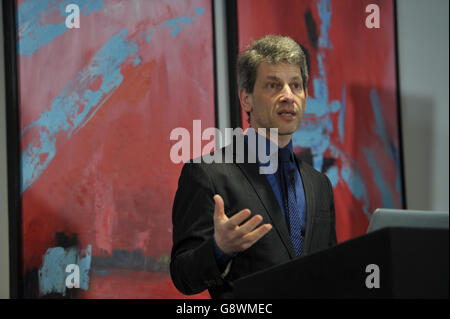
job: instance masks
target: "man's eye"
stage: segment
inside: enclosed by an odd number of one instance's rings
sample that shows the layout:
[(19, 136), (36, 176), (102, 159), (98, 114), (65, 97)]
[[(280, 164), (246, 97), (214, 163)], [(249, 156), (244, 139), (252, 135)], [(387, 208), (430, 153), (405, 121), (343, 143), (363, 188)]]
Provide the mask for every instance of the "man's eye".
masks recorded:
[(277, 83), (269, 83), (268, 86), (270, 89), (275, 89), (277, 85), (275, 84)]
[(300, 89), (300, 84), (298, 83), (294, 83), (293, 85), (292, 83), (292, 87), (295, 89)]

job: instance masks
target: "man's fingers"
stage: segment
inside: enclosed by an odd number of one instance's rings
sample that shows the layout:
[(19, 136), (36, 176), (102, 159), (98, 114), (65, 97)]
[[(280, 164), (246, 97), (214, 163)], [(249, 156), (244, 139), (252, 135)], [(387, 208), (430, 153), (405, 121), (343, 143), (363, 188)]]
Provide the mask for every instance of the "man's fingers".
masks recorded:
[(252, 245), (265, 235), (272, 229), (272, 225), (268, 224), (264, 224), (259, 227), (251, 232), (247, 234), (243, 237), (247, 243), (249, 248)]
[(263, 219), (260, 215), (255, 215), (257, 216), (254, 216), (244, 224), (243, 225), (239, 227), (239, 231), (242, 236), (243, 236), (252, 231), (261, 223)]
[(251, 214), (250, 210), (246, 209), (244, 209), (239, 212), (235, 214), (227, 221), (229, 230), (230, 229), (234, 229), (247, 219)]
[(227, 220), (227, 216), (225, 215), (224, 208), (224, 204), (223, 200), (221, 196), (216, 194), (213, 198), (215, 202), (214, 217), (214, 218), (223, 219)]

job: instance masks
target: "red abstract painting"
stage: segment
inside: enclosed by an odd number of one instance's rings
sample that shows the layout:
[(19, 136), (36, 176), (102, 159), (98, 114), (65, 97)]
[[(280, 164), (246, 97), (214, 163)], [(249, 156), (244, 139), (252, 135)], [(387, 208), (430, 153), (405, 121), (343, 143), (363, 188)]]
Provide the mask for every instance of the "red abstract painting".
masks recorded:
[[(215, 127), (212, 8), (209, 0), (150, 1), (144, 0), (23, 0), (16, 2), (17, 16), (21, 145), (22, 239), (24, 289), (25, 297), (118, 298), (184, 298), (174, 287), (168, 271), (172, 237), (171, 209), (182, 163), (174, 164), (170, 159), (170, 148), (176, 142), (169, 139), (171, 130), (180, 126), (192, 132), (193, 119), (201, 119), (204, 127)], [(68, 17), (75, 11), (67, 10), (68, 4), (75, 4), (78, 9), (79, 27), (73, 27), (75, 20)], [(79, 289), (69, 289), (75, 274), (79, 277)], [(208, 292), (192, 298), (209, 298)], [(76, 265), (76, 271), (66, 268), (67, 264)]]

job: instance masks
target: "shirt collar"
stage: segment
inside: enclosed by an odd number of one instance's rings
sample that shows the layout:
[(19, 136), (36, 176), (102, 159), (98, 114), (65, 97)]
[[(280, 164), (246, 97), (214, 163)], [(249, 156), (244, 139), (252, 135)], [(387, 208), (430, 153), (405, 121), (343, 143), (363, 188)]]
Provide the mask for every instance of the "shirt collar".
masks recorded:
[(283, 149), (288, 149), (289, 151), (290, 157), (290, 161), (294, 161), (292, 138), (289, 142), (285, 147), (281, 148), (280, 148), (272, 141), (264, 136), (261, 135), (255, 130), (251, 126), (245, 131), (244, 140), (248, 147), (256, 156), (256, 158), (259, 164), (261, 164), (261, 163), (258, 157), (258, 142), (255, 143), (255, 141), (249, 143), (248, 139), (249, 133), (251, 130), (256, 133), (256, 136), (264, 138), (266, 142), (266, 155), (271, 157), (280, 150)]

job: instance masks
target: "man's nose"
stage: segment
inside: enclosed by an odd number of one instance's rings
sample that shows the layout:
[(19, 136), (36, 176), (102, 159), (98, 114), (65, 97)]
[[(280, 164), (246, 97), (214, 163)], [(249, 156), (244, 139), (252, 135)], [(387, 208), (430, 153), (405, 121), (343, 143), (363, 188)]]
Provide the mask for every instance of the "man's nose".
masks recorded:
[(289, 85), (287, 84), (285, 84), (281, 92), (281, 102), (285, 102), (292, 103), (294, 102), (294, 95)]

